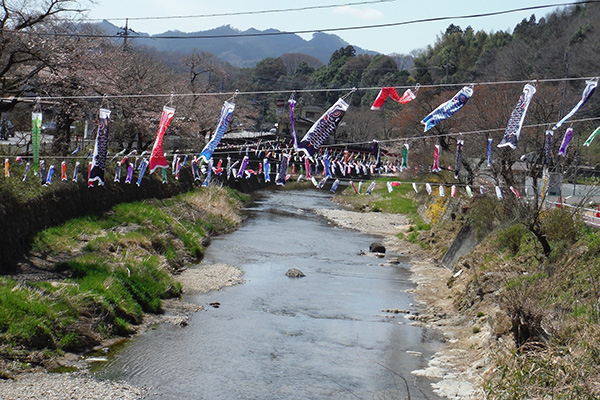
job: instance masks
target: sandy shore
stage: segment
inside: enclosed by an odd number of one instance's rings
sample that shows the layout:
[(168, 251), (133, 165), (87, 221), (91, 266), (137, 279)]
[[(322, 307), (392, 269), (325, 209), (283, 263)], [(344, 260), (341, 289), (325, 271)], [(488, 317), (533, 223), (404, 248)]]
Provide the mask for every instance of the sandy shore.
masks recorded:
[[(57, 362), (59, 366), (82, 368), (77, 372), (57, 374), (38, 371), (33, 373), (24, 373), (12, 380), (0, 380), (0, 399), (5, 400), (135, 400), (146, 398), (148, 391), (142, 387), (136, 387), (128, 383), (119, 381), (102, 381), (97, 379), (85, 369), (86, 365), (85, 359), (74, 354), (68, 354)], [(183, 294), (204, 293), (219, 290), (225, 287), (242, 283), (242, 271), (235, 267), (223, 264), (200, 264), (186, 270), (174, 278), (183, 285)], [(137, 331), (142, 332), (149, 326), (159, 323), (169, 323), (180, 326), (185, 326), (191, 315), (197, 311), (202, 310), (202, 306), (190, 303), (177, 299), (171, 299), (163, 301), (164, 314), (160, 315), (147, 314), (143, 325)], [(107, 342), (103, 350), (108, 351)]]
[(435, 392), (441, 396), (453, 399), (470, 400), (481, 399), (485, 397), (481, 388), (483, 373), (489, 363), (489, 356), (484, 347), (489, 331), (483, 327), (477, 335), (473, 335), (472, 324), (453, 307), (450, 290), (446, 284), (452, 276), (452, 271), (435, 263), (419, 246), (397, 238), (398, 232), (407, 233), (409, 225), (405, 217), (401, 215), (371, 212), (365, 213), (351, 211), (322, 209), (315, 212), (320, 215), (341, 226), (361, 231), (369, 234), (383, 236), (382, 242), (389, 253), (401, 254), (410, 256), (412, 279), (416, 286), (414, 290), (415, 299), (424, 306), (425, 310), (415, 319), (413, 323), (439, 329), (445, 337), (440, 349), (429, 362), (428, 368), (412, 372), (416, 375), (425, 376), (437, 381), (433, 386)]

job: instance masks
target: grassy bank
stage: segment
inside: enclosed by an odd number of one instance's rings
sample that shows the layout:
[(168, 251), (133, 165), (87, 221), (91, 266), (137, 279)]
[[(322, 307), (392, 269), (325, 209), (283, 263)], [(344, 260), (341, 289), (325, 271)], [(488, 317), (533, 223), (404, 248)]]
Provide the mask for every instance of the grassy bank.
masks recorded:
[[(358, 211), (366, 211), (390, 213), (399, 213), (407, 216), (411, 224), (410, 233), (405, 239), (415, 243), (420, 231), (428, 231), (430, 228), (430, 224), (425, 222), (419, 211), (419, 205), (411, 185), (405, 184), (395, 187), (391, 193), (387, 190), (387, 182), (394, 180), (384, 178), (376, 180), (377, 184), (371, 195), (356, 195), (351, 188), (347, 188), (342, 194), (336, 197), (337, 201)], [(405, 238), (404, 234), (400, 233), (400, 238)]]
[(33, 239), (30, 257), (38, 269), (64, 278), (51, 280), (29, 281), (0, 278), (0, 354), (3, 360), (3, 374), (46, 363), (56, 355), (88, 349), (108, 338), (131, 334), (142, 321), (145, 313), (162, 313), (162, 299), (177, 296), (181, 293), (181, 286), (173, 280), (170, 272), (175, 272), (186, 265), (200, 260), (211, 235), (233, 230), (240, 222), (239, 207), (244, 198), (236, 192), (225, 188), (211, 187), (198, 189), (166, 200), (149, 200), (117, 205), (104, 215), (78, 218), (40, 232)]
[[(473, 198), (415, 194), (409, 184), (396, 187), (389, 195), (383, 181), (373, 196), (357, 196), (348, 190), (340, 198), (341, 202), (362, 210), (405, 213), (413, 220), (414, 230), (405, 238), (417, 244), (436, 260), (440, 261), (463, 226), (469, 225), (478, 243), (473, 250), (458, 259), (452, 266), (453, 277), (445, 283), (450, 289), (454, 311), (462, 314), (466, 341), (477, 344), (477, 349), (485, 348), (493, 364), (480, 371), (487, 399), (600, 399), (600, 232), (582, 223), (577, 215), (564, 208), (536, 209), (526, 203), (509, 197), (499, 200), (492, 196), (477, 196)], [(421, 218), (431, 223), (430, 230), (420, 229), (419, 217), (413, 217), (416, 209)]]
[[(194, 182), (189, 169), (183, 170), (179, 180), (171, 180), (168, 185), (163, 184), (160, 177), (156, 174), (146, 176), (141, 185), (111, 182), (112, 172), (107, 174), (108, 182), (102, 187), (88, 188), (86, 176), (79, 176), (79, 182), (74, 182), (70, 179), (61, 182), (60, 176), (55, 173), (51, 186), (42, 186), (39, 177), (30, 169), (26, 182), (21, 181), (25, 165), (16, 164), (11, 166), (11, 177), (0, 177), (0, 226), (11, 228), (0, 230), (0, 273), (5, 274), (18, 272), (15, 268), (16, 262), (29, 248), (31, 238), (40, 231), (50, 226), (56, 226), (77, 217), (92, 215), (101, 215), (120, 203), (130, 203), (151, 198), (165, 199), (193, 190)], [(85, 168), (80, 172), (85, 173)], [(60, 164), (54, 166), (59, 168)]]

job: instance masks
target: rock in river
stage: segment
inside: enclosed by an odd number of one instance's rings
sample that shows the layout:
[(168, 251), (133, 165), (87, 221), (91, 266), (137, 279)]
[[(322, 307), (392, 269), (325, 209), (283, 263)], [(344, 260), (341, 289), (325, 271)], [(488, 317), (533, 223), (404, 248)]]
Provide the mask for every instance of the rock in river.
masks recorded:
[(370, 252), (381, 253), (385, 254), (386, 250), (382, 243), (378, 242), (374, 242), (370, 245), (369, 250)]
[(286, 276), (290, 277), (295, 278), (305, 277), (305, 274), (301, 271), (295, 268), (291, 268), (286, 272)]

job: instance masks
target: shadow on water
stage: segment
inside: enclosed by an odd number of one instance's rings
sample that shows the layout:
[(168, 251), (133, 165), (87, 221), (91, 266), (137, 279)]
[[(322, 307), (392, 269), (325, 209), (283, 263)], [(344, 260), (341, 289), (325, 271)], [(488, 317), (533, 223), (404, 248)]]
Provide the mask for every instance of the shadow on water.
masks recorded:
[[(404, 291), (413, 287), (406, 264), (380, 266), (381, 260), (356, 254), (378, 238), (331, 225), (310, 210), (317, 208), (335, 208), (328, 192), (306, 191), (267, 192), (248, 210), (249, 218), (238, 231), (214, 239), (207, 250), (204, 263), (225, 263), (239, 266), (244, 272), (245, 284), (209, 294), (189, 296), (185, 300), (206, 306), (206, 310), (193, 316), (187, 328), (163, 325), (130, 341), (94, 373), (101, 378), (122, 379), (151, 388), (151, 399), (439, 399), (432, 391), (428, 380), (416, 377), (409, 372), (427, 367), (427, 360), (439, 345), (434, 332), (411, 325), (400, 315), (384, 315), (381, 310), (389, 308), (410, 309), (412, 298)], [(301, 269), (307, 276), (299, 279), (288, 278), (284, 273), (291, 267)], [(220, 302), (220, 308), (208, 307), (210, 302)]]

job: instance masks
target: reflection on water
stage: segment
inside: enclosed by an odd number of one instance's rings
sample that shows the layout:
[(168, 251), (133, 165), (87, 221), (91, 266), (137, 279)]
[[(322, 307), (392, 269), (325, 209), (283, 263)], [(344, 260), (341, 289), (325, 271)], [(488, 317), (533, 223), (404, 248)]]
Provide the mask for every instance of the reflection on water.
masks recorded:
[[(206, 263), (226, 263), (238, 266), (244, 271), (245, 284), (209, 294), (190, 296), (186, 300), (206, 306), (206, 310), (193, 316), (187, 328), (163, 325), (129, 342), (96, 373), (99, 377), (121, 379), (151, 388), (152, 399), (406, 399), (438, 399), (431, 390), (429, 381), (411, 376), (410, 371), (426, 367), (427, 359), (439, 345), (431, 331), (408, 324), (402, 316), (387, 317), (381, 311), (387, 308), (410, 309), (411, 298), (404, 291), (412, 286), (406, 266), (379, 266), (381, 260), (356, 255), (362, 249), (367, 249), (375, 237), (333, 226), (311, 212), (311, 208), (333, 208), (329, 193), (322, 191), (267, 192), (248, 212), (250, 217), (237, 232), (212, 240), (205, 258)], [(304, 278), (290, 279), (284, 273), (293, 266), (307, 274)], [(220, 308), (207, 307), (209, 302), (220, 302)], [(406, 351), (423, 353), (423, 358), (410, 355)]]

